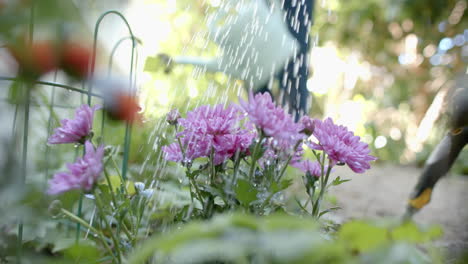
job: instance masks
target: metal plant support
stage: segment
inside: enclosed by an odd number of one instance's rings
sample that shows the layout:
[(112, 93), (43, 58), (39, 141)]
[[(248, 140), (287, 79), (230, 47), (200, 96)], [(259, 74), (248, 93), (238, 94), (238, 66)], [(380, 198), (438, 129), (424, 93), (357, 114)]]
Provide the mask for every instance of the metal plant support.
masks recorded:
[[(50, 98), (47, 99), (49, 103), (48, 107), (47, 132), (47, 138), (51, 135), (53, 121), (58, 119), (53, 109), (62, 107), (56, 104), (56, 94), (58, 89), (63, 89), (80, 95), (82, 103), (86, 102), (90, 106), (94, 98), (101, 100), (103, 96), (93, 90), (93, 82), (82, 81), (82, 88), (79, 88), (60, 83), (34, 80), (35, 81), (27, 81), (23, 80), (18, 77), (0, 76), (0, 81), (13, 82), (19, 82), (25, 89), (24, 100), (16, 103), (13, 119), (12, 132), (15, 137), (22, 135), (21, 144), (21, 165), (20, 174), (23, 187), (28, 174), (27, 167), (30, 158), (28, 155), (28, 139), (30, 131), (30, 120), (31, 94), (32, 88), (36, 85), (41, 85), (51, 88)], [(125, 17), (119, 11), (111, 10), (104, 13), (100, 16), (95, 24), (92, 57), (89, 69), (89, 80), (93, 79), (94, 71), (96, 62), (97, 40), (99, 35), (100, 25), (103, 19), (110, 15), (114, 15), (118, 17), (123, 21), (129, 32), (129, 36), (124, 37), (117, 42), (111, 52), (108, 65), (108, 78), (113, 65), (113, 57), (117, 48), (123, 41), (128, 40), (132, 41), (130, 66), (129, 71), (129, 83), (128, 88), (131, 93), (135, 92), (136, 79), (137, 41), (129, 24)], [(122, 177), (123, 183), (127, 178), (132, 126), (128, 121), (125, 128), (123, 147)], [(17, 263), (21, 263), (23, 236), (23, 223), (22, 219), (18, 219), (17, 258)], [(34, 17), (35, 9), (33, 3), (30, 10), (29, 33), (28, 45), (32, 45), (34, 34)], [(49, 168), (50, 148), (45, 141), (46, 146), (44, 156), (46, 160), (45, 170), (44, 187), (49, 177)], [(81, 216), (82, 212), (83, 193), (78, 202), (77, 216)], [(76, 241), (80, 240), (80, 232), (81, 226), (78, 222), (76, 226)], [(103, 136), (105, 116), (103, 112), (101, 127), (101, 137)], [(22, 127), (18, 125), (19, 114), (24, 114)], [(56, 80), (57, 73), (56, 71), (54, 81)], [(80, 155), (77, 151), (75, 155)]]

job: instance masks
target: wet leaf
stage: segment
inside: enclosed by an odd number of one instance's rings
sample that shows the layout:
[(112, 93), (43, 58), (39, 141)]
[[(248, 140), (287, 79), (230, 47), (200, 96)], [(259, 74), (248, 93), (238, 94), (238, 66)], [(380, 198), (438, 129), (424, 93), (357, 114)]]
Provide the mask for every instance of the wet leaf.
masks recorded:
[(237, 185), (235, 188), (236, 197), (241, 203), (245, 205), (249, 205), (249, 204), (257, 199), (257, 195), (258, 191), (253, 187), (249, 181), (240, 179), (239, 181), (238, 179)]
[(285, 189), (292, 185), (293, 181), (292, 179), (284, 179), (279, 182), (273, 182), (270, 188), (270, 190), (272, 193), (276, 193)]
[(338, 232), (338, 239), (348, 244), (351, 248), (360, 252), (367, 251), (376, 248), (385, 244), (388, 242), (388, 233), (386, 229), (382, 227), (379, 227), (363, 221), (354, 221), (343, 224), (341, 228)]
[(442, 229), (438, 226), (431, 226), (426, 230), (422, 230), (413, 222), (408, 221), (399, 226), (395, 228), (391, 231), (392, 238), (399, 241), (404, 241), (416, 243), (422, 243), (430, 241), (439, 237), (442, 235)]
[(92, 243), (83, 241), (79, 244), (75, 244), (67, 248), (64, 252), (65, 257), (66, 257), (75, 261), (78, 263), (85, 263), (85, 261), (91, 261), (96, 260), (100, 258), (100, 253), (101, 251), (94, 245)]

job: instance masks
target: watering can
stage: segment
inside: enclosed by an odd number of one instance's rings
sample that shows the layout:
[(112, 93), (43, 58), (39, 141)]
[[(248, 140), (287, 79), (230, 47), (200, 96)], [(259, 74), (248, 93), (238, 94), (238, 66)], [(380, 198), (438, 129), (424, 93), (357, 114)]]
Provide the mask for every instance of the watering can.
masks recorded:
[(440, 178), (442, 178), (450, 169), (456, 159), (468, 142), (468, 87), (465, 88), (468, 75), (464, 75), (458, 82), (462, 87), (456, 88), (449, 102), (450, 110), (449, 130), (432, 152), (425, 165), (412, 194), (409, 199), (406, 212), (404, 218), (408, 218), (421, 209), (430, 202), (433, 189)]
[(290, 33), (284, 21), (284, 15), (278, 3), (274, 0), (269, 3), (264, 0), (242, 0), (238, 1), (225, 1), (218, 11), (209, 17), (207, 23), (209, 34), (209, 38), (219, 46), (220, 50), (219, 56), (214, 58), (207, 58), (179, 56), (172, 58), (164, 54), (159, 54), (160, 58), (166, 61), (168, 68), (172, 63), (179, 64), (188, 64), (198, 66), (209, 72), (221, 72), (236, 79), (243, 80), (248, 89), (258, 90), (268, 84), (273, 78), (299, 50), (299, 43)]

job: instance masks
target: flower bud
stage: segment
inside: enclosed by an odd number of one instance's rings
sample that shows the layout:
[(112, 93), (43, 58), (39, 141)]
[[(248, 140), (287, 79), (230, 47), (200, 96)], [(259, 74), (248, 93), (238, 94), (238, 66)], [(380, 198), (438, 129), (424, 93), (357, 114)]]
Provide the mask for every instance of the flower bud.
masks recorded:
[(313, 134), (315, 128), (315, 124), (313, 119), (307, 116), (303, 116), (300, 120), (300, 124), (302, 127), (302, 128), (301, 132), (304, 133), (309, 136)]
[(140, 193), (144, 191), (145, 189), (145, 184), (142, 182), (135, 182), (134, 185), (136, 190)]
[(166, 120), (169, 124), (173, 125), (177, 125), (178, 119), (181, 117), (179, 112), (178, 109), (172, 109), (166, 116)]
[(49, 214), (54, 218), (59, 216), (61, 212), (62, 206), (62, 204), (60, 200), (53, 200), (49, 206), (48, 209)]

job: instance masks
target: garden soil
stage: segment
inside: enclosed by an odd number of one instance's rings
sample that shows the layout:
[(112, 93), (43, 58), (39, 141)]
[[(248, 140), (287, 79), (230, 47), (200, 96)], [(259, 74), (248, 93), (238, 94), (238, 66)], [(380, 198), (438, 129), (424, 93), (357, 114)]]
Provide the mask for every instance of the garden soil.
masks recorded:
[[(382, 166), (375, 166), (364, 174), (355, 174), (347, 168), (341, 167), (336, 170), (334, 174), (352, 180), (341, 185), (331, 188), (331, 197), (336, 197), (338, 205), (342, 208), (330, 216), (339, 222), (357, 218), (373, 219), (386, 218), (398, 218), (404, 214), (407, 200), (412, 191), (421, 172), (421, 169), (412, 167)], [(448, 175), (437, 183), (430, 203), (413, 217), (414, 221), (422, 225), (441, 225), (444, 230), (444, 236), (435, 242), (436, 246), (445, 249), (448, 262), (452, 262), (457, 256), (468, 251), (468, 177), (453, 175)]]

